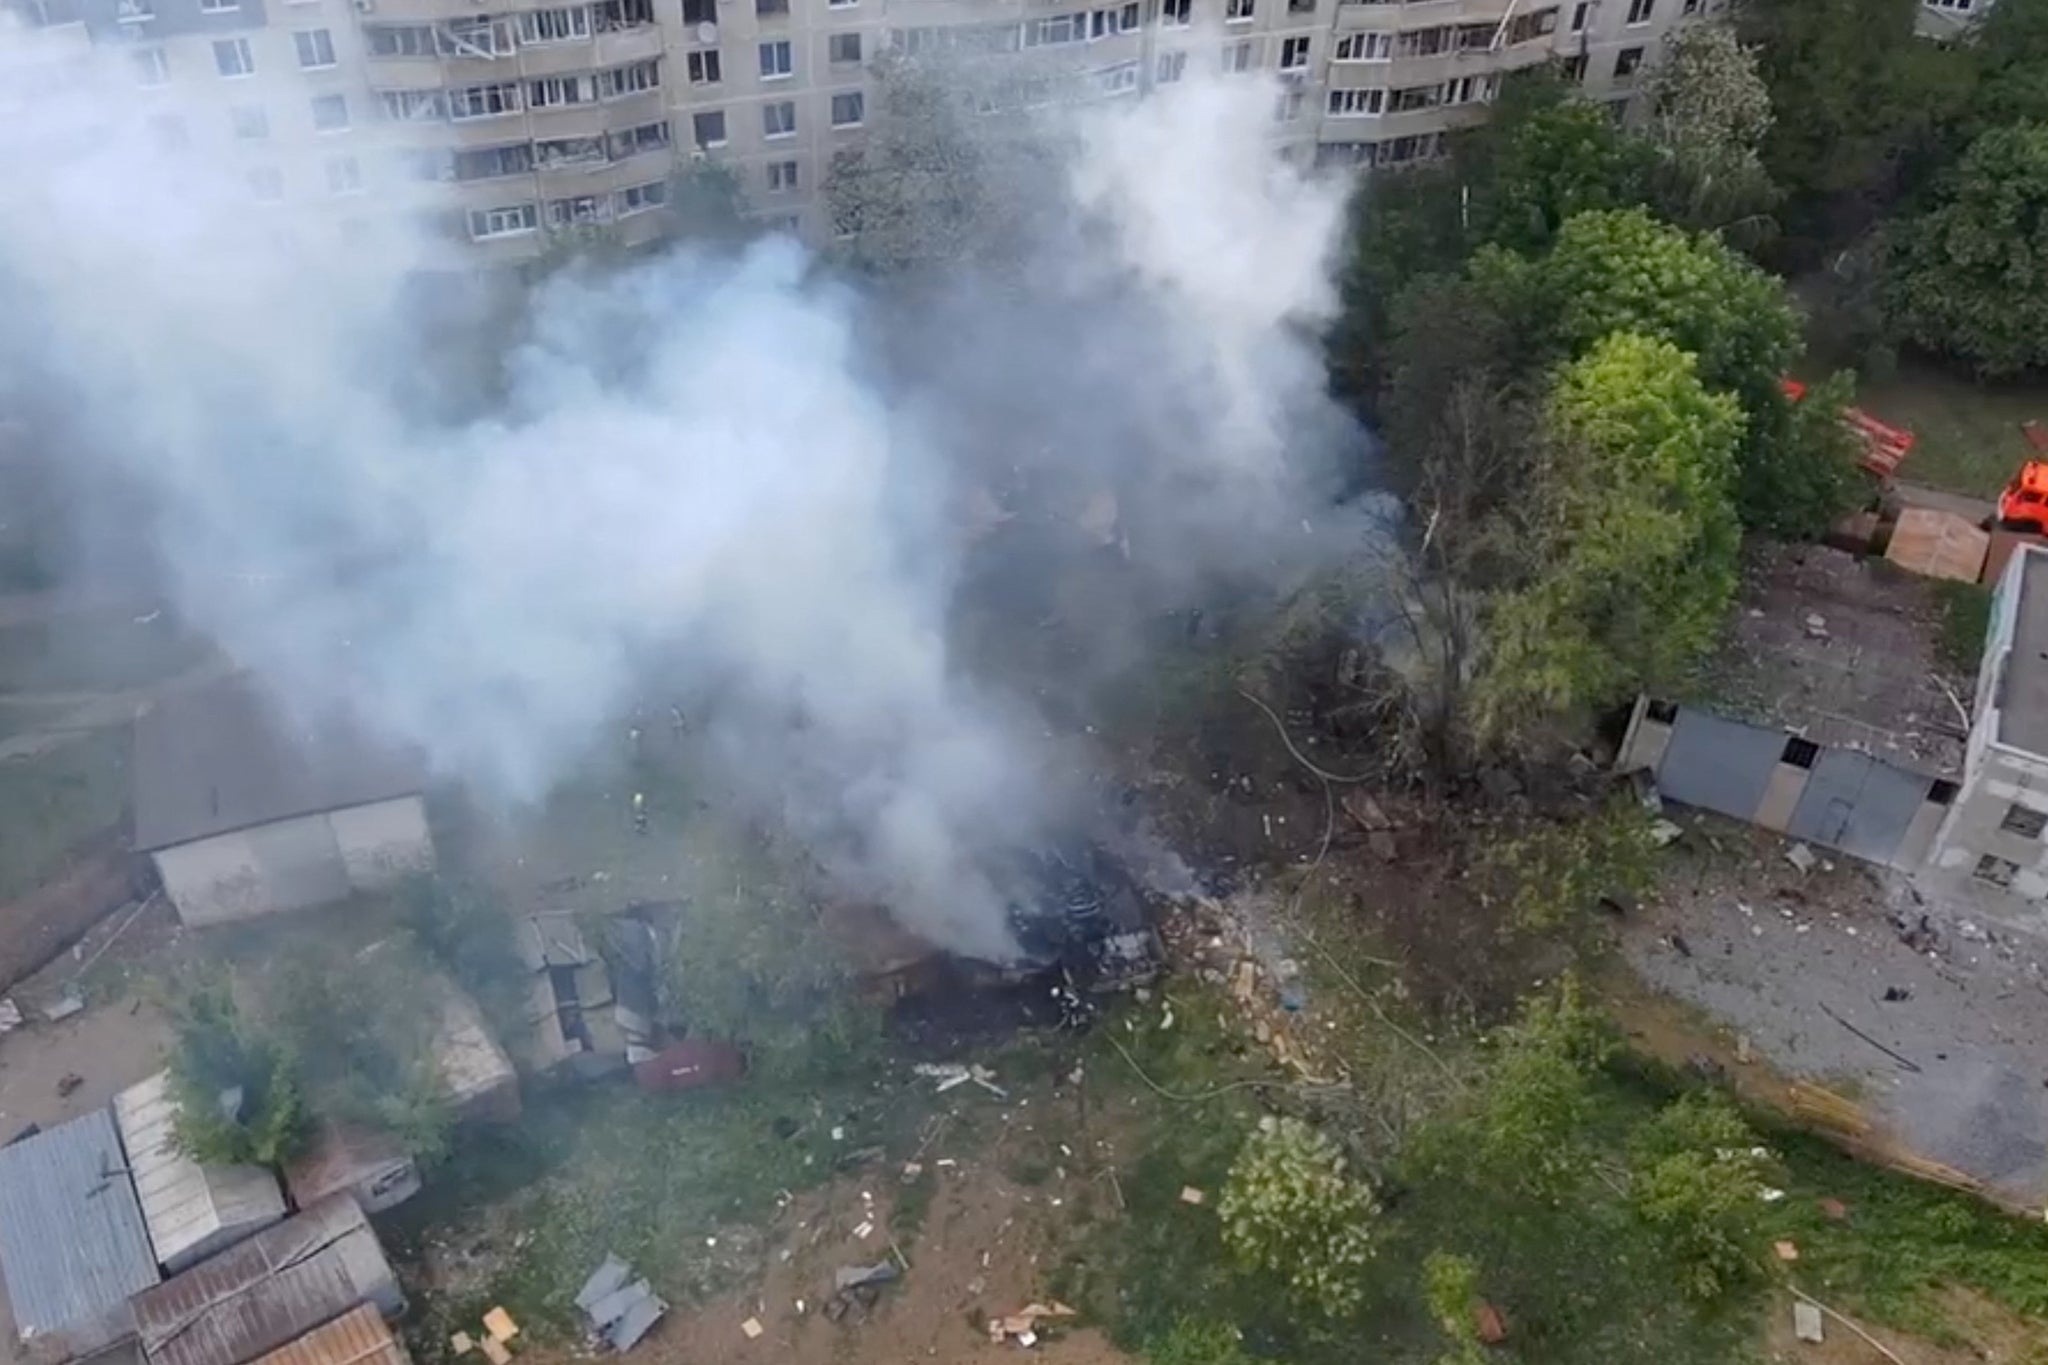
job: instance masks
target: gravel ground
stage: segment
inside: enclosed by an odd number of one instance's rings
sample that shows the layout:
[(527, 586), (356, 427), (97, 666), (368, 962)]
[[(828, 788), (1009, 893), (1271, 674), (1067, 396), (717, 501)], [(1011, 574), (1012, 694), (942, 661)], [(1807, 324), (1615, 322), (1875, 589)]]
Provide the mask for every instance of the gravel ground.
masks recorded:
[(1706, 1011), (1783, 1072), (1850, 1093), (1897, 1142), (2034, 1205), (2048, 1199), (2048, 987), (2043, 987), (2048, 940), (1988, 927), (1917, 902), (1901, 878), (1846, 860), (1820, 859), (1803, 874), (1784, 857), (1789, 845), (1768, 835), (1709, 820), (1687, 820), (1687, 835), (1667, 855), (1671, 867), (1662, 898), (1629, 918), (1621, 937), (1626, 956), (1648, 985)]

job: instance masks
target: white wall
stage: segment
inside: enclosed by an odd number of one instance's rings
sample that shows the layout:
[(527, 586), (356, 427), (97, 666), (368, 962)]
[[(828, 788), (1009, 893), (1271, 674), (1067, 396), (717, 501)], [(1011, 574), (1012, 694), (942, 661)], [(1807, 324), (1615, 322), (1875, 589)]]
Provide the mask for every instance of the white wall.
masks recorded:
[(187, 924), (212, 924), (333, 902), (353, 893), (387, 887), (408, 872), (433, 868), (434, 856), (421, 796), (413, 795), (341, 810), (293, 818), (215, 836), (155, 852), (154, 859), (166, 893)]

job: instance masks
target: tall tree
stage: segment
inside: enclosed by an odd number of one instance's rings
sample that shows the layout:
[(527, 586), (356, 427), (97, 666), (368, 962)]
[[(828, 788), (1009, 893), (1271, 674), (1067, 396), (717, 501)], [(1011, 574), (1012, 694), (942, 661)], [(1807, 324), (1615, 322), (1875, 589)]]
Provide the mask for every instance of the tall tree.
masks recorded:
[(1496, 604), (1479, 694), (1482, 730), (1510, 737), (1551, 717), (1572, 715), (1679, 677), (1713, 645), (1736, 587), (1740, 532), (1730, 495), (1744, 415), (1734, 396), (1710, 392), (1691, 357), (1667, 340), (1626, 332), (1609, 335), (1557, 374), (1548, 405), (1547, 463), (1533, 487), (1528, 534), (1538, 567), (1531, 581)]
[(1743, 46), (1732, 27), (1718, 22), (1683, 26), (1672, 33), (1648, 83), (1649, 122), (1647, 135), (1657, 154), (1656, 202), (1665, 215), (1680, 225), (1696, 228), (1742, 226), (1753, 241), (1758, 220), (1777, 195), (1759, 151), (1772, 122), (1771, 102), (1754, 49)]
[(2048, 365), (2048, 124), (2024, 123), (1988, 132), (1974, 142), (1927, 212), (1904, 221), (1891, 235), (1890, 269), (1886, 287), (1887, 310), (1904, 336), (1917, 344), (1965, 360), (1985, 375), (2003, 375)]

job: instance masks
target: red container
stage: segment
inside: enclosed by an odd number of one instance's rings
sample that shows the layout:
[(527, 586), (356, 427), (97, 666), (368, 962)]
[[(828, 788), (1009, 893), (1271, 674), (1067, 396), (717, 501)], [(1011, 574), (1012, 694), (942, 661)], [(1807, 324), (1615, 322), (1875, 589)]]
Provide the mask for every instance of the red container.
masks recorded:
[(658, 1093), (688, 1090), (705, 1085), (737, 1080), (744, 1076), (746, 1069), (745, 1055), (731, 1045), (713, 1040), (689, 1039), (672, 1045), (632, 1068), (636, 1082), (643, 1090)]

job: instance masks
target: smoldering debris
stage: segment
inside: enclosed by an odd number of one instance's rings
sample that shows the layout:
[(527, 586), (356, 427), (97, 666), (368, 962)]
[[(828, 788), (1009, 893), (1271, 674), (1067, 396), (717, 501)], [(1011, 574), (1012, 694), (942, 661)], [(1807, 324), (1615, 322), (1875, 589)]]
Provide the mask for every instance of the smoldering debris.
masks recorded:
[[(959, 269), (905, 323), (781, 236), (709, 251), (684, 243), (613, 273), (565, 271), (540, 288), (498, 412), (462, 423), (426, 417), (406, 399), (429, 360), (411, 303), (418, 272), (449, 252), (393, 214), (344, 225), (330, 204), (252, 208), (243, 173), (201, 135), (169, 147), (151, 135), (119, 53), (101, 54), (12, 115), (0, 209), (4, 345), (44, 393), (64, 393), (81, 443), (63, 465), (89, 500), (103, 488), (137, 492), (175, 604), (309, 725), (338, 710), (422, 751), (488, 803), (532, 803), (578, 766), (658, 662), (663, 699), (715, 685), (730, 701), (701, 719), (728, 786), (804, 838), (851, 898), (886, 901), (911, 928), (953, 950), (1001, 960), (1018, 952), (1000, 869), (1017, 849), (1044, 847), (1068, 802), (1050, 772), (1027, 688), (963, 668), (947, 636), (966, 543), (956, 513), (995, 466), (1022, 464), (1069, 507), (1114, 505), (1132, 593), (1300, 573), (1368, 532), (1329, 507), (1332, 474), (1364, 441), (1326, 395), (1312, 328), (1328, 314), (1343, 190), (1275, 163), (1265, 136), (1276, 88), (1245, 76), (1045, 117), (1066, 165), (1063, 198), (1004, 289)], [(1120, 618), (1105, 616), (1074, 671), (1126, 650)], [(178, 110), (175, 85), (149, 101), (150, 119), (218, 120), (217, 109)], [(1057, 576), (1060, 559), (1019, 566)]]

